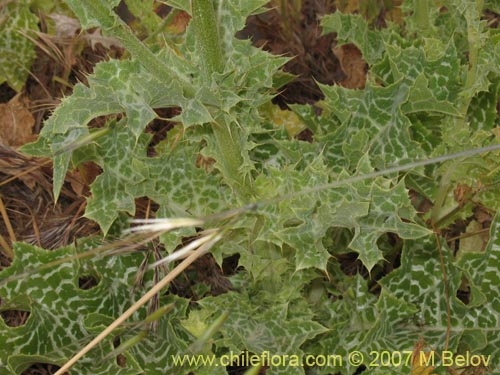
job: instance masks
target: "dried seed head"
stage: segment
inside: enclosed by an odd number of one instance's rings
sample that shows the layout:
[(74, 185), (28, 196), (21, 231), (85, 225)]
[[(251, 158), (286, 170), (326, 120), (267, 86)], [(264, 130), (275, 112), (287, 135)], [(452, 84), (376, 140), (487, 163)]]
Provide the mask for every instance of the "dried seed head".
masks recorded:
[(184, 246), (180, 249), (176, 251), (164, 258), (153, 263), (149, 268), (155, 268), (160, 265), (167, 264), (176, 260), (183, 259), (190, 255), (193, 251), (197, 249), (208, 241), (213, 240), (218, 241), (222, 236), (214, 230), (208, 231), (202, 236)]
[(139, 233), (156, 232), (160, 232), (164, 233), (170, 231), (174, 229), (185, 227), (191, 227), (203, 224), (203, 221), (199, 219), (185, 218), (160, 218), (158, 219), (138, 219), (132, 220), (132, 223), (141, 224), (136, 226), (132, 227), (125, 231), (125, 233)]

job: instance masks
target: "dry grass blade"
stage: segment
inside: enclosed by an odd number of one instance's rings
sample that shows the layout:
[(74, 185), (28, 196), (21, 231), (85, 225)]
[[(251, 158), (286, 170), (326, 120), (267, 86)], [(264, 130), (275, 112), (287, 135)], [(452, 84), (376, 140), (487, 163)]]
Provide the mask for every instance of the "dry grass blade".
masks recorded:
[(13, 250), (12, 249), (5, 239), (0, 234), (0, 245), (3, 249), (3, 251), (5, 255), (8, 259), (12, 260), (14, 256)]
[(68, 370), (80, 359), (93, 348), (97, 345), (115, 329), (123, 323), (133, 314), (170, 283), (198, 258), (208, 252), (212, 246), (223, 237), (218, 233), (214, 233), (210, 235), (211, 239), (201, 246), (175, 268), (158, 283), (155, 285), (142, 297), (103, 331), (57, 371), (54, 375), (61, 375)]
[(206, 234), (211, 234), (215, 232), (215, 230), (208, 230), (210, 231), (205, 231), (203, 235), (197, 239), (191, 242), (179, 250), (157, 261), (149, 266), (150, 269), (153, 269), (161, 265), (167, 264), (177, 260), (183, 259), (189, 256), (195, 249), (199, 247), (211, 238)]
[(47, 175), (45, 176), (42, 169), (52, 163), (52, 160), (39, 158), (29, 157), (19, 152), (6, 144), (0, 143), (0, 172), (10, 177), (0, 181), (0, 187), (8, 184), (16, 180), (20, 180), (31, 189), (32, 189), (35, 184), (40, 184), (45, 190), (51, 190), (51, 184)]
[(21, 172), (17, 173), (17, 174), (2, 181), (0, 181), (0, 186), (5, 185), (28, 174), (37, 170), (41, 167), (47, 165), (48, 165), (53, 162), (50, 160), (46, 160), (45, 162), (39, 165), (34, 166), (24, 170)]
[(2, 197), (0, 195), (0, 212), (10, 238), (11, 242), (15, 242), (16, 241), (16, 237), (9, 218), (6, 211), (3, 201)]

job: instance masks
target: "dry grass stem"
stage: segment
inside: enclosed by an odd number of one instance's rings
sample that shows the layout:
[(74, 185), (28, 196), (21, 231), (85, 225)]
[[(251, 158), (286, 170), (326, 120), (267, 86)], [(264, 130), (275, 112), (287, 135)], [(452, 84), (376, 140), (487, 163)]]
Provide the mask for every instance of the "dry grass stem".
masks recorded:
[(57, 371), (54, 375), (61, 375), (68, 370), (81, 358), (104, 339), (115, 329), (123, 323), (141, 307), (145, 304), (165, 287), (169, 284), (199, 257), (208, 252), (213, 245), (223, 237), (219, 234), (213, 233), (210, 241), (205, 243), (184, 260), (159, 282), (155, 285), (142, 297), (127, 310), (103, 331)]

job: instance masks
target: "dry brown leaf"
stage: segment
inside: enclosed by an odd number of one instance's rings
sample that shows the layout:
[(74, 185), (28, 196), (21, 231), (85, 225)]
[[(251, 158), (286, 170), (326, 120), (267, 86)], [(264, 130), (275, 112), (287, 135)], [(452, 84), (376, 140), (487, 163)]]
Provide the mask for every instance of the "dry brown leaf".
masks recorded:
[(21, 95), (15, 95), (9, 102), (0, 104), (0, 143), (16, 148), (35, 140), (36, 136), (32, 134), (32, 128), (35, 123), (35, 119), (29, 110), (29, 99)]
[(103, 36), (100, 29), (96, 29), (92, 32), (89, 32), (81, 37), (91, 42), (90, 43), (92, 50), (95, 51), (97, 44), (101, 44), (105, 49), (111, 49), (112, 47), (123, 48), (119, 40), (113, 37), (107, 36)]
[(412, 354), (412, 358), (411, 375), (437, 375), (432, 371), (434, 371), (434, 367), (426, 364), (434, 357), (434, 351), (427, 352), (423, 351), (425, 344), (423, 338), (420, 338), (414, 346), (414, 349)]
[(79, 196), (87, 196), (89, 192), (89, 186), (93, 183), (95, 179), (101, 172), (100, 167), (96, 164), (92, 162), (82, 162), (73, 172), (69, 172), (67, 180), (69, 180), (71, 186), (74, 192)]
[(190, 15), (183, 11), (179, 11), (174, 17), (174, 18), (167, 28), (168, 31), (173, 34), (179, 34), (183, 33), (186, 29), (191, 17)]
[(457, 203), (461, 206), (462, 206), (467, 202), (468, 202), (473, 194), (473, 190), (470, 186), (463, 184), (458, 184), (455, 189), (454, 192), (454, 198)]
[(336, 0), (335, 3), (336, 8), (342, 12), (343, 13), (350, 13), (348, 14), (358, 13), (360, 9), (360, 5), (359, 0)]
[(399, 25), (403, 25), (404, 23), (404, 15), (400, 7), (401, 6), (394, 6), (393, 8), (386, 12), (385, 17), (386, 20), (389, 21), (396, 23)]
[(490, 213), (487, 209), (480, 207), (476, 207), (474, 210), (474, 215), (476, 219), (483, 227), (483, 228), (488, 227), (492, 220), (493, 220), (493, 216), (491, 212)]
[(362, 55), (358, 48), (351, 44), (347, 44), (332, 49), (333, 52), (338, 59), (342, 69), (346, 76), (346, 78), (339, 83), (344, 87), (351, 89), (360, 89), (364, 88), (366, 81), (367, 63), (363, 60)]
[(53, 20), (55, 25), (56, 37), (59, 38), (73, 38), (78, 35), (81, 28), (79, 21), (77, 19), (60, 14), (49, 14), (49, 18)]

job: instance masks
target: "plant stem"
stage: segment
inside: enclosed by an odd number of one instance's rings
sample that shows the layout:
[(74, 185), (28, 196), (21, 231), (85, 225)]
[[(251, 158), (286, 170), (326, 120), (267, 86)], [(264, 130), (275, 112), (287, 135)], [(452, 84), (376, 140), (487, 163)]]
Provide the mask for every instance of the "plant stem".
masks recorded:
[(416, 22), (420, 32), (424, 35), (428, 32), (430, 28), (429, 17), (429, 13), (428, 0), (415, 0), (415, 12)]
[(280, 5), (280, 12), (281, 20), (283, 24), (284, 31), (287, 38), (290, 39), (291, 35), (291, 29), (289, 16), (288, 7), (288, 1), (284, 0), (281, 0)]
[(212, 128), (218, 150), (222, 157), (220, 168), (224, 169), (222, 172), (226, 180), (229, 179), (228, 183), (246, 203), (252, 195), (251, 191), (252, 183), (250, 176), (241, 171), (240, 168), (243, 164), (242, 148), (238, 141), (240, 138), (239, 129), (235, 127), (230, 128), (227, 124), (224, 117), (221, 117), (221, 123), (212, 123)]
[(76, 9), (83, 10), (89, 17), (97, 20), (102, 30), (106, 33), (118, 39), (121, 43), (140, 64), (156, 77), (161, 80), (169, 80), (174, 79), (178, 81), (182, 87), (186, 97), (194, 97), (195, 90), (188, 78), (174, 71), (154, 54), (150, 49), (139, 40), (125, 23), (109, 8), (109, 4), (104, 0), (94, 0), (90, 1), (80, 0), (67, 0), (68, 5), (74, 10)]
[[(235, 126), (231, 127), (224, 114), (221, 113), (215, 116), (216, 121), (212, 123), (212, 130), (216, 140), (216, 148), (223, 159), (219, 161), (222, 174), (229, 184), (238, 194), (244, 201), (251, 197), (251, 183), (250, 176), (241, 171), (240, 167), (243, 165), (244, 159), (242, 155), (243, 150), (240, 144), (240, 129)], [(214, 9), (212, 0), (192, 0), (192, 19), (194, 32), (202, 63), (207, 85), (212, 85), (214, 74), (223, 72), (224, 68), (223, 58), (224, 54), (220, 41), (217, 25), (216, 13)]]
[[(479, 51), (482, 46), (481, 38), (480, 19), (483, 6), (483, 0), (477, 0), (475, 4), (469, 4), (465, 11), (465, 16), (467, 23), (467, 34), (469, 50), (469, 69), (468, 69), (466, 82), (464, 90), (469, 90), (475, 85)], [(471, 100), (472, 100), (473, 95), (469, 95), (462, 104), (461, 110), (464, 115), (466, 114)]]
[(206, 74), (206, 79), (211, 80), (213, 73), (221, 73), (224, 67), (222, 50), (219, 37), (217, 25), (216, 14), (213, 7), (212, 0), (192, 0), (192, 20), (201, 58), (202, 58), (203, 68)]
[(179, 12), (177, 9), (173, 8), (166, 16), (154, 31), (150, 34), (144, 39), (143, 38), (143, 43), (145, 43), (149, 41), (154, 39), (157, 35), (163, 31), (167, 25), (171, 23)]

